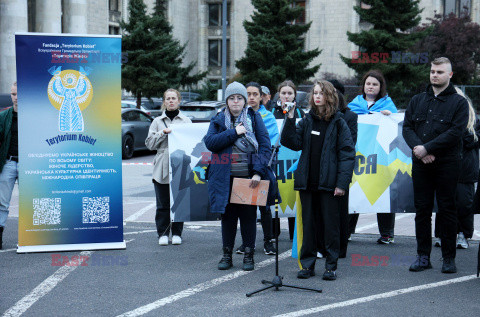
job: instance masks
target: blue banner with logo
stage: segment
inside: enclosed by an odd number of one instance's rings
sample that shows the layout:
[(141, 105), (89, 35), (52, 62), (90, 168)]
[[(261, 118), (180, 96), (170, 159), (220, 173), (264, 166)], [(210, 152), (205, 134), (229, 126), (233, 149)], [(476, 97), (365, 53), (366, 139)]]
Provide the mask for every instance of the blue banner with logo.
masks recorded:
[(121, 36), (89, 36), (24, 33), (15, 35), (17, 75), (19, 130), (19, 252), (124, 248), (123, 230), (121, 143)]

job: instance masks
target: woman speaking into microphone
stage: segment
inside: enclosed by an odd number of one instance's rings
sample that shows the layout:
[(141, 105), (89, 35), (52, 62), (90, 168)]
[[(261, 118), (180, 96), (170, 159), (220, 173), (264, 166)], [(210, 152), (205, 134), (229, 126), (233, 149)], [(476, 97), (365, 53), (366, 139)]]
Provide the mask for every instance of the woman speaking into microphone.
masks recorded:
[(340, 218), (338, 210), (339, 198), (344, 195), (351, 181), (354, 165), (355, 150), (350, 131), (341, 113), (338, 112), (338, 96), (332, 84), (326, 81), (315, 81), (309, 102), (310, 111), (295, 127), (295, 105), (290, 109), (281, 136), (281, 144), (295, 151), (302, 151), (295, 174), (294, 189), (299, 191), (301, 203), (301, 219), (296, 220), (303, 229), (303, 235), (298, 235), (302, 240), (299, 249), (299, 260), (301, 268), (296, 277), (305, 279), (315, 275), (314, 271), (317, 253), (317, 234), (323, 234), (326, 256), (324, 280), (335, 280), (340, 247), (340, 230), (339, 226)]

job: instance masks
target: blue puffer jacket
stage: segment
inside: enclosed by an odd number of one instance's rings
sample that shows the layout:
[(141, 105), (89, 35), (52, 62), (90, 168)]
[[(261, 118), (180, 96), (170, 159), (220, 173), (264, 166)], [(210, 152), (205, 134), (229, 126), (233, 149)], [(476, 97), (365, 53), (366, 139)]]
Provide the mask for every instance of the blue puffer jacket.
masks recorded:
[[(212, 151), (212, 158), (208, 170), (208, 190), (212, 213), (225, 213), (225, 208), (229, 201), (229, 193), (230, 183), (232, 146), (239, 137), (236, 133), (236, 130), (225, 126), (225, 117), (224, 110), (211, 119), (210, 125), (207, 133), (204, 138), (204, 142), (208, 150)], [(258, 144), (258, 152), (251, 155), (249, 167), (251, 177), (255, 174), (260, 175), (262, 179), (268, 179), (267, 165), (271, 155), (271, 148), (269, 135), (260, 114), (256, 112), (252, 109), (248, 108), (248, 114), (252, 120), (253, 127)]]

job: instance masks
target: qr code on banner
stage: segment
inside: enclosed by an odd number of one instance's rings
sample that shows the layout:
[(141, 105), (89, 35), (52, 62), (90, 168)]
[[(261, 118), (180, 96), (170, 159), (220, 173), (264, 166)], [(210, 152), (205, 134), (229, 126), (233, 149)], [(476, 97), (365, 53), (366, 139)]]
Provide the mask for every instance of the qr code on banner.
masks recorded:
[(110, 211), (109, 206), (109, 197), (83, 197), (82, 222), (85, 223), (105, 223), (109, 222), (109, 215)]
[(56, 225), (61, 223), (61, 198), (33, 198), (33, 225)]

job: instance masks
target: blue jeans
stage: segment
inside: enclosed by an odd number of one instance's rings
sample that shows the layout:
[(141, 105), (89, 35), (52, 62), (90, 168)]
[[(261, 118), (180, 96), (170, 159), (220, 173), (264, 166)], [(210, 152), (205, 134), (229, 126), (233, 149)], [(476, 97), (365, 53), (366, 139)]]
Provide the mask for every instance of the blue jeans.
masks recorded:
[(8, 216), (10, 202), (15, 182), (18, 178), (18, 163), (15, 161), (7, 160), (0, 174), (0, 227), (4, 227)]

